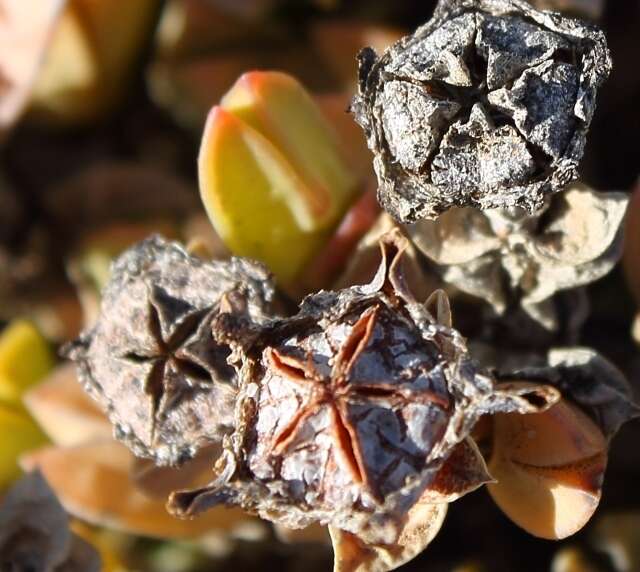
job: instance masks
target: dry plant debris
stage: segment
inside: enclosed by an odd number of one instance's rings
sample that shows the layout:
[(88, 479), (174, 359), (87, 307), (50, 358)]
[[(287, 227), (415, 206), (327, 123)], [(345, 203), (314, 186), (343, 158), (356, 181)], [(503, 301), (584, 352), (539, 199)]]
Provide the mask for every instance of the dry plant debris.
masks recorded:
[(440, 0), (432, 19), (411, 35), (394, 44), (379, 58), (371, 48), (360, 52), (360, 87), (351, 109), (366, 133), (379, 183), (379, 199), (386, 210), (402, 223), (436, 216), (454, 206), (474, 206), (482, 209), (520, 207), (532, 214), (543, 205), (545, 198), (577, 178), (577, 167), (582, 156), (588, 129), (594, 112), (597, 88), (608, 76), (611, 64), (604, 34), (593, 25), (536, 10), (523, 0)]
[(626, 193), (598, 193), (580, 184), (573, 184), (557, 195), (540, 211), (533, 216), (520, 209), (482, 211), (471, 208), (453, 208), (434, 221), (424, 220), (409, 227), (409, 232), (418, 248), (440, 267), (444, 281), (488, 302), (499, 315), (519, 306), (534, 320), (550, 330), (558, 329), (558, 321), (552, 301), (553, 295), (564, 290), (571, 290), (599, 279), (611, 271), (622, 255), (623, 223), (628, 201)]
[(80, 364), (80, 377), (87, 390), (108, 413), (119, 438), (128, 444), (137, 455), (154, 458), (159, 464), (177, 464), (194, 456), (200, 448), (220, 440), (230, 430), (234, 398), (235, 372), (226, 362), (230, 349), (212, 340), (211, 323), (227, 304), (242, 304), (256, 321), (260, 320), (273, 293), (268, 273), (261, 266), (239, 259), (222, 262), (208, 262), (191, 256), (177, 244), (153, 237), (126, 252), (112, 267), (110, 282), (103, 293), (102, 314), (95, 327), (86, 333), (66, 351)]
[(9, 492), (0, 506), (0, 569), (4, 571), (25, 570), (36, 572), (97, 572), (101, 569), (100, 558), (95, 549), (74, 534), (69, 527), (69, 517), (40, 473), (36, 471), (22, 478)]

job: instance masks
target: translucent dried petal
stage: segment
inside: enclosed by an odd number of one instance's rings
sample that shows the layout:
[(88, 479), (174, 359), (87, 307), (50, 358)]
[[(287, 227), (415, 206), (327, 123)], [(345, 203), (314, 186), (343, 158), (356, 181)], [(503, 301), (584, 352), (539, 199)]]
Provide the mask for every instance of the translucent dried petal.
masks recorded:
[(334, 549), (334, 572), (385, 572), (396, 569), (414, 558), (424, 550), (436, 536), (444, 521), (448, 506), (444, 504), (431, 504), (420, 502), (412, 508), (408, 513), (397, 541), (392, 545), (385, 545), (377, 543), (375, 539), (369, 539), (366, 534), (356, 535), (333, 527), (329, 527)]
[(494, 481), (476, 444), (471, 438), (467, 438), (455, 448), (441, 468), (431, 484), (426, 489), (421, 498), (420, 503), (450, 503), (486, 484)]
[(611, 271), (620, 257), (624, 218), (628, 200), (623, 193), (598, 193), (580, 184), (574, 184), (553, 198), (545, 208), (534, 216), (528, 216), (521, 209), (480, 211), (471, 208), (451, 209), (434, 221), (425, 220), (409, 226), (409, 232), (415, 243), (426, 255), (440, 266), (444, 281), (467, 293), (484, 299), (501, 315), (508, 307), (519, 306), (534, 320), (548, 330), (557, 330), (559, 325), (551, 298), (557, 293), (593, 282)]
[(428, 221), (421, 221), (409, 227), (409, 232), (416, 246), (431, 259), (441, 265), (454, 265), (468, 263), (500, 247), (501, 242), (494, 232), (489, 221), (482, 212), (471, 208), (452, 208), (438, 218), (436, 222)]
[(226, 362), (231, 348), (212, 339), (211, 324), (229, 297), (241, 300), (249, 315), (258, 320), (263, 318), (273, 291), (269, 275), (261, 266), (240, 259), (207, 262), (188, 255), (179, 245), (154, 237), (134, 246), (115, 261), (109, 283), (103, 292), (102, 313), (96, 326), (86, 332), (66, 350), (78, 364), (79, 377), (85, 388), (108, 414), (117, 435), (139, 456), (153, 458), (159, 464), (177, 464), (195, 455), (199, 449), (220, 441), (231, 430), (233, 405), (236, 391), (236, 374)]
[(550, 207), (557, 209), (547, 214), (549, 223), (542, 226), (532, 250), (533, 259), (541, 266), (536, 287), (528, 295), (527, 300), (534, 302), (548, 297), (556, 291), (568, 288), (572, 288), (592, 282), (607, 274), (619, 260), (622, 250), (623, 221), (628, 205), (628, 196), (624, 193), (596, 193), (581, 184), (569, 188), (562, 196), (563, 200)]
[(541, 209), (547, 196), (560, 190), (575, 179), (594, 111), (596, 90), (609, 74), (611, 65), (604, 35), (597, 27), (536, 10), (522, 0), (440, 0), (432, 19), (385, 51), (380, 59), (371, 48), (360, 52), (360, 88), (351, 108), (366, 134), (378, 177), (380, 202), (395, 219), (407, 223), (424, 218), (434, 218), (452, 207), (474, 206), (483, 209), (520, 207), (531, 213)]

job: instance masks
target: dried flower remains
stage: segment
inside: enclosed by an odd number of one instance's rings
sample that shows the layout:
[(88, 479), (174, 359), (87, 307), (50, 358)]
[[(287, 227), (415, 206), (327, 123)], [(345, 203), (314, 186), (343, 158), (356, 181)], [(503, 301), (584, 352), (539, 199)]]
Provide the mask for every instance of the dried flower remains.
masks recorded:
[(386, 210), (402, 223), (434, 217), (454, 206), (473, 206), (484, 209), (519, 206), (532, 213), (541, 207), (546, 197), (574, 181), (594, 110), (597, 88), (608, 76), (611, 64), (604, 34), (597, 27), (555, 14), (540, 12), (523, 0), (440, 0), (432, 19), (411, 35), (394, 44), (380, 58), (369, 48), (360, 53), (360, 88), (351, 108), (366, 133), (379, 183), (379, 199)]
[(269, 274), (262, 266), (240, 259), (206, 262), (190, 255), (177, 244), (153, 236), (127, 251), (113, 264), (111, 279), (104, 291), (100, 318), (97, 324), (67, 349), (68, 355), (79, 363), (79, 376), (86, 389), (108, 414), (118, 438), (125, 442), (137, 456), (153, 458), (160, 465), (174, 465), (192, 457), (203, 447), (218, 442), (232, 429), (235, 394), (235, 372), (227, 363), (229, 347), (214, 342), (211, 332), (212, 320), (228, 306), (241, 305), (256, 323), (263, 319), (273, 292)]
[(529, 317), (549, 330), (556, 330), (559, 325), (553, 299), (556, 293), (590, 283), (602, 277), (612, 270), (622, 254), (623, 221), (629, 198), (623, 193), (598, 193), (578, 183), (553, 197), (546, 207), (534, 216), (528, 216), (520, 209), (479, 211), (472, 208), (452, 209), (434, 221), (424, 220), (408, 228), (416, 245), (426, 256), (437, 264), (445, 281), (463, 291), (486, 300), (497, 313), (502, 315), (515, 308), (521, 308)]
[[(556, 390), (542, 386), (495, 389), (492, 379), (480, 371), (468, 354), (463, 337), (451, 327), (446, 296), (438, 291), (427, 305), (436, 307), (439, 321), (407, 291), (401, 267), (406, 240), (396, 231), (381, 239), (383, 261), (372, 283), (335, 292), (321, 292), (307, 297), (295, 317), (273, 320), (247, 331), (246, 322), (236, 325), (233, 313), (218, 321), (216, 336), (229, 340), (240, 365), (240, 383), (233, 435), (225, 441), (225, 451), (215, 467), (215, 481), (203, 489), (174, 494), (169, 506), (176, 514), (187, 517), (218, 504), (239, 505), (268, 519), (296, 529), (317, 522), (367, 538), (367, 542), (395, 543), (401, 535), (408, 513), (426, 493), (430, 501), (451, 496), (438, 478), (452, 453), (465, 442), (478, 417), (487, 413), (540, 411), (558, 398)], [(489, 478), (477, 449), (470, 445), (462, 473), (474, 473), (478, 481), (469, 487), (467, 474), (465, 492), (483, 484)]]

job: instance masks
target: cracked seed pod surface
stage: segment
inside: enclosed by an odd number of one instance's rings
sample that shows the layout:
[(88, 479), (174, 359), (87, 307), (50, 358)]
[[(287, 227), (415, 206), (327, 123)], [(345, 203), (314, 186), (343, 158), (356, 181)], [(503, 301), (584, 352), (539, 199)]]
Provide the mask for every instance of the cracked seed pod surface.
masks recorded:
[(380, 58), (369, 48), (360, 53), (360, 87), (351, 109), (366, 133), (379, 183), (379, 199), (386, 210), (402, 223), (432, 218), (454, 206), (471, 206), (483, 209), (521, 207), (533, 213), (543, 205), (544, 199), (575, 179), (594, 111), (597, 87), (608, 77), (611, 63), (604, 35), (597, 27), (556, 14), (539, 12), (522, 0), (441, 0), (431, 21), (389, 48)]
[(212, 322), (230, 300), (243, 306), (247, 314), (257, 321), (263, 320), (273, 293), (270, 275), (261, 265), (238, 259), (210, 262), (191, 256), (176, 243), (169, 243), (156, 235), (131, 248), (114, 262), (109, 283), (104, 290), (100, 317), (95, 327), (84, 333), (67, 351), (78, 364), (79, 377), (85, 388), (107, 413), (115, 428), (116, 437), (126, 443), (137, 456), (153, 458), (159, 465), (174, 465), (192, 457), (202, 448), (220, 440), (231, 430), (236, 386), (236, 373), (226, 362), (230, 348), (215, 341), (211, 332)]
[[(177, 515), (188, 516), (218, 504), (238, 505), (291, 528), (301, 528), (315, 521), (355, 533), (366, 532), (384, 543), (395, 543), (404, 517), (425, 491), (454, 448), (466, 438), (479, 416), (486, 412), (531, 410), (531, 405), (521, 393), (494, 391), (492, 380), (480, 372), (467, 353), (463, 338), (446, 324), (436, 322), (423, 304), (418, 304), (406, 289), (400, 270), (402, 243), (397, 233), (383, 241), (383, 262), (371, 285), (334, 292), (320, 292), (305, 299), (298, 314), (292, 318), (272, 321), (252, 334), (249, 344), (237, 336), (242, 362), (236, 428), (216, 469), (217, 476), (208, 488), (174, 494), (169, 506)], [(234, 336), (233, 317), (229, 314), (228, 332)], [(529, 388), (524, 393), (541, 391), (548, 401), (543, 388)]]

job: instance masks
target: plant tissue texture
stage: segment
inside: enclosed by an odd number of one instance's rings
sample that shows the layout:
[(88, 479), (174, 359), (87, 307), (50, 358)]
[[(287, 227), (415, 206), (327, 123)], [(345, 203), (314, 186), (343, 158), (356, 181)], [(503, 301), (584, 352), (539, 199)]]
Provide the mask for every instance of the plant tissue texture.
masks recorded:
[(219, 442), (231, 427), (236, 378), (234, 370), (227, 364), (228, 347), (212, 340), (211, 323), (227, 305), (242, 304), (255, 321), (261, 320), (273, 293), (269, 275), (262, 266), (240, 259), (206, 262), (190, 255), (175, 243), (169, 243), (158, 237), (151, 237), (125, 252), (113, 265), (110, 280), (103, 293), (101, 315), (95, 327), (85, 333), (66, 350), (78, 364), (80, 378), (89, 394), (105, 409), (115, 427), (116, 436), (127, 444), (137, 456), (153, 458), (158, 465), (174, 465), (193, 457), (202, 447)]
[(245, 325), (236, 326), (233, 314), (227, 314), (226, 328), (219, 319), (217, 335), (236, 339), (235, 355), (239, 358), (241, 379), (234, 434), (226, 440), (225, 450), (215, 468), (215, 480), (204, 489), (174, 493), (169, 507), (178, 515), (189, 516), (218, 504), (239, 505), (265, 518), (295, 529), (317, 522), (389, 543), (395, 543), (407, 512), (419, 501), (453, 451), (464, 441), (481, 415), (499, 412), (533, 412), (557, 397), (557, 392), (545, 386), (495, 389), (492, 378), (482, 373), (471, 359), (461, 335), (447, 324), (441, 324), (407, 291), (400, 267), (406, 241), (396, 232), (382, 239), (383, 261), (372, 283), (335, 292), (322, 292), (306, 297), (296, 317), (272, 320), (250, 332)]
[(552, 13), (537, 11), (523, 0), (441, 0), (431, 21), (389, 48), (380, 58), (369, 47), (360, 53), (360, 87), (351, 109), (366, 132), (379, 182), (379, 201), (401, 223), (434, 217), (453, 206), (470, 206), (486, 209), (518, 206), (532, 213), (541, 207), (546, 196), (559, 190), (575, 179), (595, 107), (597, 89), (609, 74), (611, 63), (604, 35), (597, 27)]

